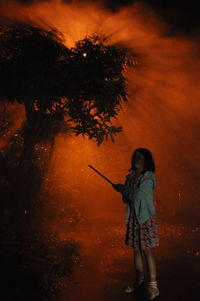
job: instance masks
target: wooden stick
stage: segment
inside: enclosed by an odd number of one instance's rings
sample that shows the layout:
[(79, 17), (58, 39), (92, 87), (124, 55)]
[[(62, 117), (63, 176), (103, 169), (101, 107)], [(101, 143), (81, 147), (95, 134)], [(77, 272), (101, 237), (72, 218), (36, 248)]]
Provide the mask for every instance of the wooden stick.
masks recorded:
[(91, 165), (87, 165), (91, 168), (101, 176), (107, 181), (111, 184), (113, 184), (111, 185), (115, 184), (106, 177), (102, 174), (96, 169)]

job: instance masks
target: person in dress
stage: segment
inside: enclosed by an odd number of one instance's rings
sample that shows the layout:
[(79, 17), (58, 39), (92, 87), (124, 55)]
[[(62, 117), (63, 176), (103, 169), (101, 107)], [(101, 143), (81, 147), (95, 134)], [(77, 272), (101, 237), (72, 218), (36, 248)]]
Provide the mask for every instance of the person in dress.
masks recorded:
[[(136, 275), (136, 279), (133, 285), (129, 285), (124, 291), (128, 293), (133, 292), (144, 291), (147, 299), (152, 300), (159, 295), (159, 290), (157, 284), (157, 275), (156, 264), (153, 252), (153, 249), (159, 246), (158, 224), (156, 218), (156, 209), (153, 201), (154, 199), (154, 190), (157, 185), (155, 173), (155, 165), (152, 154), (147, 148), (137, 148), (132, 155), (130, 173), (126, 177), (124, 184), (113, 184), (113, 188), (122, 194), (122, 201), (127, 204), (126, 213), (126, 223), (127, 227), (126, 230), (125, 243), (128, 248), (132, 248), (134, 258)], [(147, 263), (149, 273), (149, 277), (146, 288), (144, 285), (144, 257)]]

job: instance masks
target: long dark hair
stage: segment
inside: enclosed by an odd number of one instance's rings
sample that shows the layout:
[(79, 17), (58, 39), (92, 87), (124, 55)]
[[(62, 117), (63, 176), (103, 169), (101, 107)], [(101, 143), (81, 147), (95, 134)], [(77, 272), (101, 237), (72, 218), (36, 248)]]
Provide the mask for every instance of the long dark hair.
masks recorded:
[(151, 151), (145, 148), (139, 148), (135, 149), (132, 155), (131, 164), (131, 168), (128, 170), (131, 171), (135, 170), (134, 164), (136, 156), (136, 152), (140, 151), (139, 152), (144, 156), (144, 167), (143, 174), (147, 171), (151, 171), (155, 172), (155, 168), (156, 169), (153, 157)]

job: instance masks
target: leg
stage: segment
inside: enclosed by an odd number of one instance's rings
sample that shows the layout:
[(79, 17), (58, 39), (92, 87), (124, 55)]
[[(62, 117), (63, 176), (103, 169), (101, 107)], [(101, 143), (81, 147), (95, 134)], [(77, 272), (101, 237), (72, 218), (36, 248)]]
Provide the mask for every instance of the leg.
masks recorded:
[(156, 265), (152, 250), (151, 248), (147, 248), (144, 250), (145, 260), (146, 258), (149, 274), (149, 279), (148, 284), (146, 290), (146, 292), (148, 300), (151, 300), (159, 294), (159, 290), (158, 290), (156, 277), (157, 277), (156, 269)]
[(156, 265), (153, 253), (153, 250), (150, 248), (145, 248), (147, 249), (143, 250), (147, 264), (148, 268), (150, 281), (156, 281), (157, 273), (156, 269)]
[(142, 278), (143, 280), (144, 274), (144, 267), (143, 262), (142, 251), (138, 249), (134, 249), (133, 252), (135, 265), (136, 273), (136, 279), (139, 280)]
[(136, 278), (133, 285), (132, 286), (128, 286), (125, 290), (126, 293), (131, 293), (131, 292), (140, 290), (144, 283), (144, 279), (143, 264), (142, 252), (141, 251), (137, 249), (133, 249), (133, 254), (135, 265), (136, 274)]

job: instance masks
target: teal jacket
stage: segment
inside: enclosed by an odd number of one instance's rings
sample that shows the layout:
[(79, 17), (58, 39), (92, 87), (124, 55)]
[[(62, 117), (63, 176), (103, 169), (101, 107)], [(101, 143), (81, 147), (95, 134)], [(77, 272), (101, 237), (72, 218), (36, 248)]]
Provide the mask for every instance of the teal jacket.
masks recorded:
[(153, 192), (157, 185), (156, 177), (155, 176), (154, 172), (150, 171), (146, 171), (140, 180), (139, 186), (134, 188), (129, 186), (129, 182), (134, 174), (134, 170), (133, 172), (126, 175), (125, 186), (125, 190), (122, 195), (122, 198), (123, 202), (127, 203), (126, 212), (126, 223), (128, 223), (130, 214), (131, 207), (130, 205), (134, 199), (134, 207), (136, 215), (136, 217), (140, 225), (146, 221), (152, 216), (156, 214), (156, 209), (153, 202), (154, 196)]

